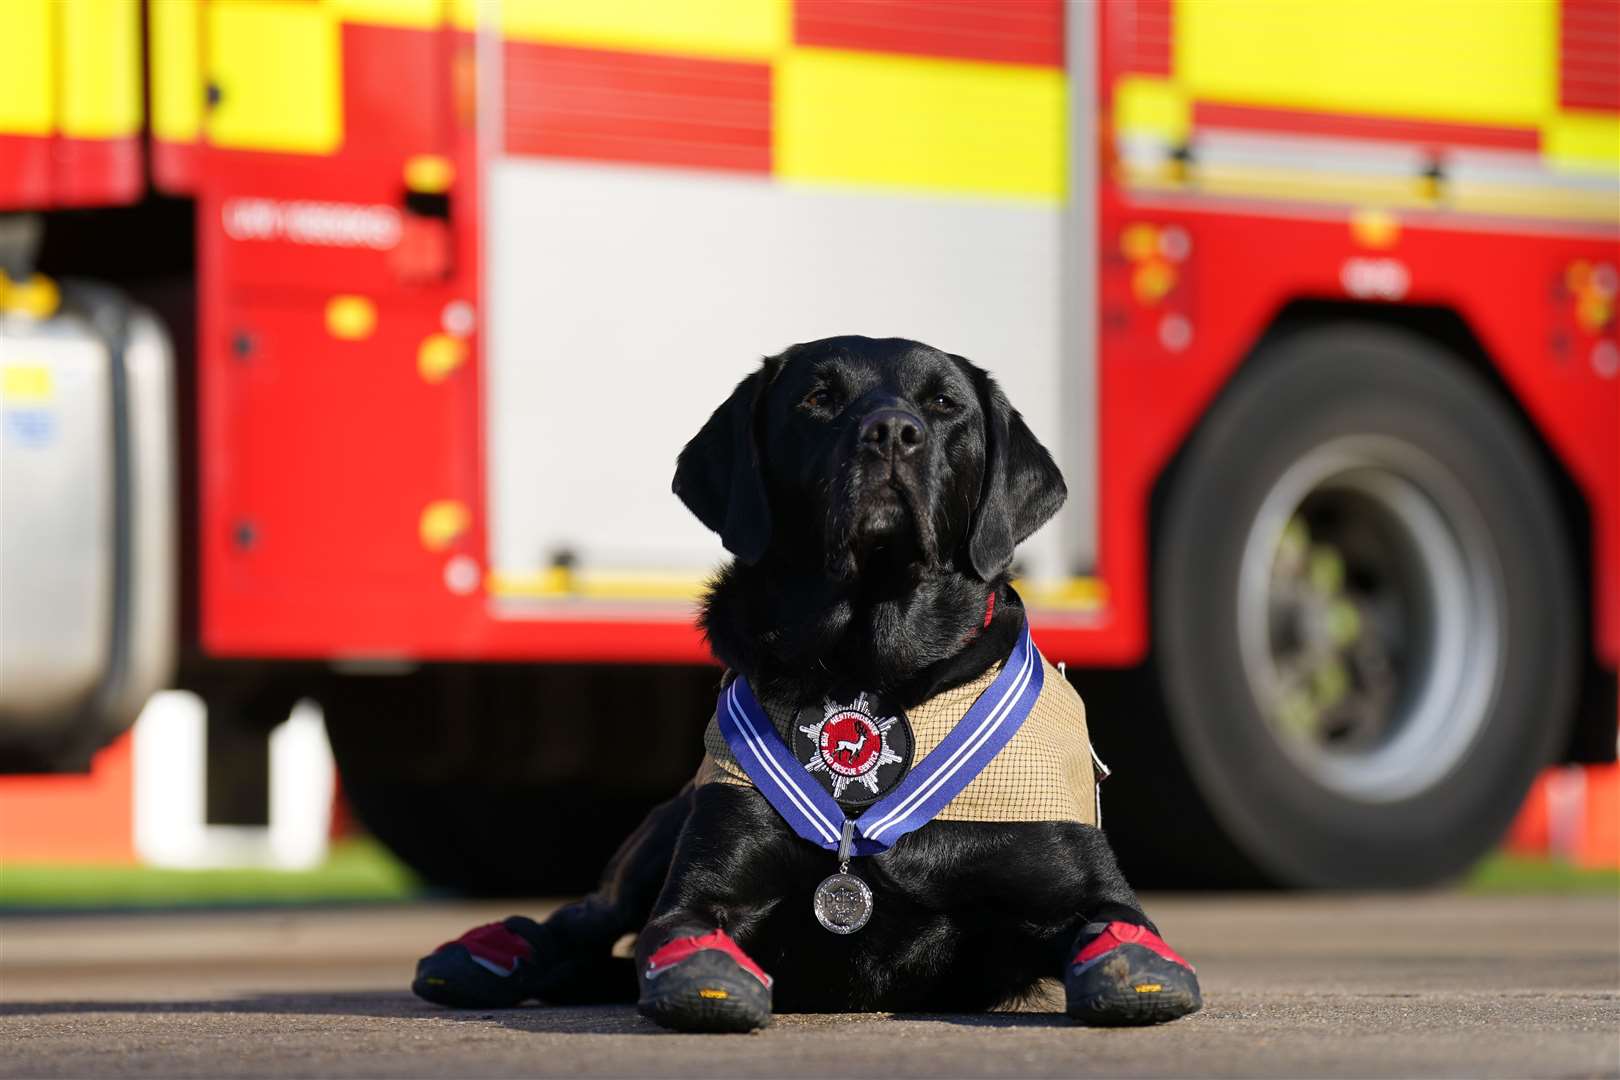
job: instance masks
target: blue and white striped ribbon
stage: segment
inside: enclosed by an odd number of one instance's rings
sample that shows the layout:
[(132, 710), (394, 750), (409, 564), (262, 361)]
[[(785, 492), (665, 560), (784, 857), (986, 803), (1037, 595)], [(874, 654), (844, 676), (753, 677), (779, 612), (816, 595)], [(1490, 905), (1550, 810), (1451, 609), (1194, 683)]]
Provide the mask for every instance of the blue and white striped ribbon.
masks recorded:
[[(1019, 730), (1041, 692), (1044, 678), (1041, 658), (1033, 644), (1026, 622), (1015, 646), (999, 674), (934, 750), (915, 766), (894, 790), (868, 808), (854, 823), (854, 855), (874, 855), (932, 819), (971, 782)], [(742, 770), (799, 836), (833, 852), (838, 850), (846, 814), (794, 756), (760, 706), (745, 678), (737, 677), (720, 696), (716, 712), (720, 730)]]

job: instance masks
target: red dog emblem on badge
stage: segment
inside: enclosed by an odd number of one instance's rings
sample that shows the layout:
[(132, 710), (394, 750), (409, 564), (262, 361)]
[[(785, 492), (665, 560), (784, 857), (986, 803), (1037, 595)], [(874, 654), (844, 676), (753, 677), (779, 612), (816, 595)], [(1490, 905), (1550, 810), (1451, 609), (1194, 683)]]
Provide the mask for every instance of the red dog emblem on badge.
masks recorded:
[(800, 726), (800, 730), (817, 750), (805, 764), (810, 772), (826, 771), (831, 774), (833, 798), (839, 798), (851, 782), (860, 783), (875, 795), (879, 791), (878, 770), (885, 765), (903, 762), (904, 757), (888, 745), (887, 734), (899, 717), (875, 718), (866, 696), (862, 693), (852, 702), (845, 704), (825, 702), (823, 718), (819, 722)]
[(818, 741), (821, 755), (828, 768), (839, 774), (853, 778), (861, 776), (875, 767), (875, 760), (882, 746), (882, 736), (869, 718), (857, 712), (843, 712), (822, 723)]

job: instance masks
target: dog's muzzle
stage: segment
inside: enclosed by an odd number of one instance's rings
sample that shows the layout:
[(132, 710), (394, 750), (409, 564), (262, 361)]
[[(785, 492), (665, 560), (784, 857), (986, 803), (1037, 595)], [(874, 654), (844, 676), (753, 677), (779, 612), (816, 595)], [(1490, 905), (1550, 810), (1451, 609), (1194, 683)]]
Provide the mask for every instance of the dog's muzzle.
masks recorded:
[(869, 414), (861, 421), (858, 431), (858, 442), (863, 452), (885, 458), (894, 463), (900, 459), (914, 457), (926, 442), (926, 428), (921, 418), (911, 411), (901, 408), (889, 407), (879, 409)]
[(935, 559), (935, 542), (931, 499), (928, 494), (927, 427), (921, 416), (890, 398), (860, 418), (854, 427), (854, 441), (838, 471), (829, 508), (827, 546), (829, 575), (843, 579), (855, 573), (864, 548), (887, 539), (910, 538), (906, 546), (925, 562)]

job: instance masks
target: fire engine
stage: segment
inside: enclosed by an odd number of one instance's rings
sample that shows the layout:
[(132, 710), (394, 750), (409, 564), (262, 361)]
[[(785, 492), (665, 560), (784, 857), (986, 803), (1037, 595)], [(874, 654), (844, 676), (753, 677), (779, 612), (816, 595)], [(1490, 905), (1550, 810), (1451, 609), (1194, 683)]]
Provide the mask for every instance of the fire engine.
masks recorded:
[(208, 705), (211, 802), (228, 815), (254, 787), (255, 742), (304, 697), (320, 703), (348, 800), (371, 829), (433, 881), (485, 889), (576, 888), (649, 803), (691, 774), (716, 679), (691, 614), (721, 549), (667, 490), (676, 450), (760, 354), (833, 333), (913, 336), (993, 369), (1063, 466), (1072, 494), (1062, 516), (1021, 550), (1017, 570), (1040, 647), (1081, 684), (1102, 755), (1118, 768), (1104, 800), (1127, 862), (1173, 867), (1177, 880), (1328, 886), (1431, 882), (1455, 874), (1498, 839), (1536, 774), (1551, 762), (1612, 760), (1620, 641), (1620, 7), (1607, 0), (1251, 4), (1242, 0), (670, 0), (10, 0), (0, 7), (0, 425), (4, 590), (0, 735), (10, 769), (80, 768), (162, 685), (191, 687)]

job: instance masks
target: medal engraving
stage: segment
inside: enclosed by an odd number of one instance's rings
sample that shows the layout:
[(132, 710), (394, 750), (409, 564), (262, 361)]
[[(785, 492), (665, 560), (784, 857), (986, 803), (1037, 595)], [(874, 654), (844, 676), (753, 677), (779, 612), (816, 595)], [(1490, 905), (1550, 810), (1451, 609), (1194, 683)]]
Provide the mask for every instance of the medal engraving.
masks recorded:
[(846, 934), (854, 933), (864, 927), (870, 918), (874, 908), (872, 891), (863, 880), (847, 873), (840, 872), (827, 877), (817, 888), (814, 895), (813, 908), (817, 919), (824, 928), (833, 933)]

